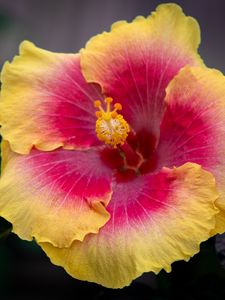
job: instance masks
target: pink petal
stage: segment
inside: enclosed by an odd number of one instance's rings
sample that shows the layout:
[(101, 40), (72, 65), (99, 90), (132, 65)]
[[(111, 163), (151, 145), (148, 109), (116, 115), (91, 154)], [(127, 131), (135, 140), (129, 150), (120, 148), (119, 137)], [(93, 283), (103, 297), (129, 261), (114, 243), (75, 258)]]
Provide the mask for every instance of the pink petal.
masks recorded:
[(159, 126), (164, 109), (164, 105), (165, 89), (170, 81), (184, 65), (188, 64), (193, 65), (201, 65), (202, 63), (197, 53), (197, 48), (200, 41), (198, 24), (194, 19), (185, 16), (180, 7), (174, 4), (164, 4), (159, 6), (153, 14), (146, 18), (142, 17), (138, 17), (130, 23), (124, 22), (118, 22), (113, 24), (111, 32), (106, 32), (91, 39), (81, 53), (81, 62), (82, 70), (86, 79), (90, 82), (97, 82), (102, 86), (103, 92), (112, 97), (117, 101), (121, 103), (123, 107), (122, 114), (134, 130), (139, 133), (143, 128), (158, 137), (159, 131)]
[(106, 212), (105, 207), (108, 203), (111, 197), (111, 170), (103, 165), (98, 152), (93, 150), (71, 151), (61, 149), (50, 152), (41, 152), (37, 150), (32, 150), (30, 154), (26, 156), (17, 154), (11, 152), (6, 142), (3, 143), (3, 170), (0, 185), (1, 200), (0, 205), (0, 215), (12, 223), (14, 232), (24, 239), (30, 240), (34, 237), (37, 241), (44, 242), (48, 242), (58, 247), (68, 247), (74, 239), (82, 240), (86, 234), (98, 232), (99, 228), (104, 225), (109, 218), (109, 214)]
[(80, 69), (80, 58), (79, 54), (62, 54), (50, 52), (41, 49), (28, 42), (23, 42), (20, 47), (20, 55), (15, 58), (11, 64), (6, 63), (2, 72), (2, 88), (0, 110), (1, 133), (4, 139), (9, 141), (13, 150), (22, 154), (28, 154), (33, 145), (40, 150), (49, 151), (61, 146), (65, 148), (75, 148), (82, 149), (97, 145), (100, 143), (96, 136), (95, 129), (96, 116), (93, 101), (102, 98), (97, 85), (86, 83)]
[(225, 162), (225, 88), (225, 77), (218, 71), (210, 69), (193, 67), (185, 67), (169, 85), (167, 89), (167, 95), (166, 100), (168, 107), (163, 119), (161, 126), (161, 134), (157, 152), (159, 166), (179, 166), (187, 162), (192, 162), (201, 164), (203, 168), (211, 172), (215, 176), (217, 185), (220, 193), (220, 197), (217, 204), (221, 211), (218, 217), (218, 223), (214, 233), (220, 232), (224, 232), (225, 228), (225, 178), (224, 174)]
[(172, 262), (182, 259), (187, 260), (198, 251), (200, 242), (208, 238), (212, 229), (215, 225), (215, 214), (218, 212), (214, 205), (217, 194), (213, 176), (194, 164), (186, 164), (181, 167), (172, 169), (165, 168), (157, 174), (137, 177), (133, 181), (127, 182), (114, 183), (112, 198), (107, 208), (111, 215), (110, 220), (102, 227), (97, 235), (87, 235), (83, 242), (74, 242), (69, 248), (59, 249), (47, 243), (40, 243), (53, 263), (64, 267), (68, 273), (76, 278), (95, 282), (111, 288), (120, 288), (129, 284), (135, 278), (139, 276), (144, 272), (153, 271), (157, 273), (163, 268), (170, 272)]

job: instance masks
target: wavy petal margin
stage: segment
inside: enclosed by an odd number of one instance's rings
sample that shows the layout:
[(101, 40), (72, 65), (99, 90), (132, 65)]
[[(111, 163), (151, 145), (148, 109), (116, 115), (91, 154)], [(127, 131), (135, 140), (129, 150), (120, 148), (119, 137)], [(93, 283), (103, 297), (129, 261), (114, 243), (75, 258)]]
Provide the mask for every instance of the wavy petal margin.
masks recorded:
[(39, 242), (48, 242), (57, 247), (69, 247), (74, 240), (83, 240), (84, 236), (90, 233), (97, 233), (99, 229), (109, 220), (109, 214), (105, 208), (111, 197), (111, 171), (101, 163), (101, 160), (97, 152), (89, 150), (83, 151), (56, 150), (51, 152), (41, 152), (37, 150), (32, 150), (30, 155), (26, 156), (17, 154), (11, 151), (7, 142), (3, 142), (2, 152), (3, 160), (3, 165), (2, 176), (0, 182), (0, 193), (1, 197), (0, 206), (0, 215), (13, 224), (13, 231), (23, 239), (28, 240), (34, 238)]
[(128, 23), (124, 21), (118, 22), (112, 25), (111, 32), (105, 32), (90, 39), (85, 48), (81, 52), (81, 65), (84, 76), (88, 82), (94, 82), (100, 84), (104, 93), (118, 101), (123, 105), (123, 115), (133, 129), (137, 132), (143, 129), (148, 130), (158, 138), (161, 118), (165, 108), (164, 100), (166, 87), (170, 81), (184, 65), (203, 65), (202, 61), (197, 53), (197, 49), (200, 42), (200, 32), (198, 24), (193, 18), (184, 15), (181, 8), (175, 4), (163, 4), (158, 6), (155, 13), (154, 11), (148, 18), (138, 17), (132, 22)]
[(158, 149), (158, 160), (162, 166), (165, 165), (169, 167), (181, 165), (188, 161), (200, 164), (205, 169), (209, 171), (215, 176), (216, 182), (220, 197), (216, 203), (220, 210), (220, 213), (217, 217), (217, 225), (211, 234), (222, 233), (225, 231), (225, 76), (219, 71), (212, 69), (187, 66), (172, 80), (167, 89), (166, 101), (168, 105), (167, 111), (165, 113), (161, 126), (161, 134)]
[(69, 249), (59, 249), (47, 243), (40, 244), (53, 263), (64, 267), (71, 276), (80, 279), (98, 283), (110, 288), (122, 288), (144, 272), (152, 271), (157, 273), (163, 268), (167, 271), (171, 271), (171, 263), (178, 260), (187, 260), (199, 251), (199, 244), (203, 241), (208, 239), (211, 231), (215, 225), (215, 216), (218, 212), (214, 205), (214, 203), (218, 196), (215, 186), (215, 181), (212, 175), (202, 169), (199, 165), (188, 163), (180, 167), (172, 169), (164, 168), (159, 174), (140, 177), (133, 181), (115, 185), (112, 198), (107, 209), (111, 215), (109, 222), (101, 228), (98, 234), (86, 236), (83, 242), (74, 242)]
[(0, 115), (1, 133), (4, 139), (9, 141), (13, 150), (21, 154), (28, 154), (33, 145), (40, 150), (49, 151), (62, 146), (68, 149), (83, 149), (101, 144), (95, 135), (95, 125), (96, 119), (93, 101), (97, 99), (102, 99), (99, 88), (95, 85), (87, 84), (81, 73), (80, 66), (80, 54), (74, 54), (53, 53), (39, 48), (26, 40), (20, 46), (20, 55), (15, 57), (12, 63), (6, 62), (3, 68), (1, 77), (2, 85), (0, 108)]

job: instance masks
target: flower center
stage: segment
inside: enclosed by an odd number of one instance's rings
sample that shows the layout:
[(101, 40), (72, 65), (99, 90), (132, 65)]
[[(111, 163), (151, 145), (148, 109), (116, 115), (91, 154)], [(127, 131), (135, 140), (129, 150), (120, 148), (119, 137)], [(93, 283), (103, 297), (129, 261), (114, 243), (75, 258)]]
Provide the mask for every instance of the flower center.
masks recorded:
[(99, 109), (96, 113), (97, 118), (96, 125), (96, 132), (98, 139), (102, 141), (106, 144), (113, 146), (115, 149), (119, 145), (123, 145), (130, 131), (129, 125), (128, 124), (121, 114), (118, 114), (117, 111), (122, 110), (122, 106), (119, 102), (114, 104), (114, 108), (115, 109), (111, 110), (111, 104), (113, 99), (108, 96), (105, 100), (106, 106), (106, 110), (103, 109), (100, 101), (98, 100), (94, 102), (94, 106)]
[(158, 167), (158, 157), (155, 151), (157, 141), (154, 135), (144, 129), (136, 133), (131, 129), (126, 140), (123, 145), (119, 145), (115, 148), (111, 147), (106, 147), (102, 148), (101, 152), (101, 158), (103, 162), (107, 167), (111, 168), (114, 172), (115, 179), (118, 181), (129, 181), (138, 176), (144, 175), (155, 171)]

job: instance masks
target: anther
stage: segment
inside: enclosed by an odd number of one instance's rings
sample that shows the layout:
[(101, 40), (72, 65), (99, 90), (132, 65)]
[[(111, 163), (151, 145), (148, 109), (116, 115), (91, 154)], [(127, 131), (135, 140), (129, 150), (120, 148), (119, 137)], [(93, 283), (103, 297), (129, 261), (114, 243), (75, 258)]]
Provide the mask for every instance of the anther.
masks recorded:
[(113, 101), (114, 100), (110, 97), (106, 97), (105, 100), (106, 103), (112, 103)]
[(122, 110), (122, 106), (119, 102), (114, 104), (114, 108), (115, 109), (111, 110), (111, 104), (113, 100), (111, 97), (107, 97), (106, 99), (105, 97), (106, 108), (105, 110), (103, 109), (100, 101), (98, 100), (94, 102), (94, 106), (100, 110), (96, 112), (97, 121), (96, 122), (96, 133), (98, 138), (102, 141), (109, 145), (111, 145), (116, 148), (118, 144), (122, 145), (125, 141), (127, 137), (130, 130), (128, 124), (121, 114), (116, 113), (118, 110)]
[(94, 101), (94, 107), (99, 108), (101, 106), (101, 102), (99, 100), (95, 100), (97, 101)]
[(122, 105), (119, 103), (115, 103), (114, 106), (115, 109), (118, 110), (122, 110)]
[(97, 112), (95, 113), (97, 118), (101, 117), (102, 115), (103, 114), (99, 111), (95, 111)]

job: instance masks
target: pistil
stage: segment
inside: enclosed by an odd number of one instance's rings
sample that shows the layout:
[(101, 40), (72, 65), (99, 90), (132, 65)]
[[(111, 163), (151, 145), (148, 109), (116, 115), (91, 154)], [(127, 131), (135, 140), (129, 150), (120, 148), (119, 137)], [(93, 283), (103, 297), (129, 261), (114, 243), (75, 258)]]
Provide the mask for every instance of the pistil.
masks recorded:
[(139, 152), (131, 147), (127, 141), (122, 145), (118, 147), (120, 151), (121, 156), (123, 159), (123, 164), (124, 170), (132, 170), (137, 174), (135, 175), (140, 175), (140, 171), (139, 169), (144, 162), (146, 161), (140, 152)]

